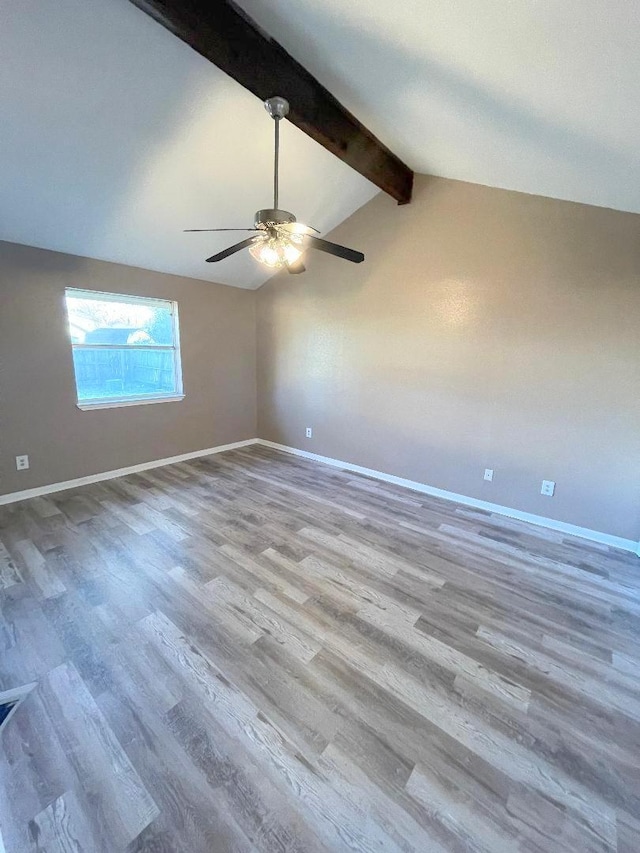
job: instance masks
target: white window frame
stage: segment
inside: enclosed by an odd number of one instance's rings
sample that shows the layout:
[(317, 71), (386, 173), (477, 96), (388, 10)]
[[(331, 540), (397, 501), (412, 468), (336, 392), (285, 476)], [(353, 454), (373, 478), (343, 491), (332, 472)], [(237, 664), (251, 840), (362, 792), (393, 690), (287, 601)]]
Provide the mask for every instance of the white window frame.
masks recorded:
[(77, 407), (84, 411), (168, 402), (176, 402), (184, 399), (181, 361), (178, 308), (178, 302), (161, 298), (87, 290), (79, 288), (67, 287), (64, 294), (67, 320), (69, 316), (66, 301), (67, 296), (100, 301), (128, 302), (135, 304), (154, 303), (164, 303), (169, 304), (173, 328), (173, 345), (146, 344), (142, 345), (128, 344), (124, 345), (112, 344), (78, 344), (73, 342), (69, 333), (69, 338), (73, 353), (76, 349), (89, 350), (121, 349), (126, 348), (148, 351), (173, 351), (173, 359), (176, 393), (171, 394), (163, 393), (121, 397), (104, 397), (92, 399), (80, 400), (74, 362), (73, 366), (76, 391)]

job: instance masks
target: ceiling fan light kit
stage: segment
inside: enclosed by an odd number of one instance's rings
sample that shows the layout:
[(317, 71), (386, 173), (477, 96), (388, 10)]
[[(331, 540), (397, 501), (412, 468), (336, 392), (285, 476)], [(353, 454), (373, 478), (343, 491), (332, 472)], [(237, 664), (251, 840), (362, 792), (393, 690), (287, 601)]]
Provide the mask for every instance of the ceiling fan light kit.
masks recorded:
[(265, 109), (274, 120), (275, 128), (274, 151), (274, 196), (273, 207), (257, 211), (254, 218), (254, 228), (236, 229), (187, 229), (191, 231), (243, 231), (254, 232), (254, 236), (246, 239), (208, 258), (207, 263), (220, 261), (245, 248), (249, 248), (251, 255), (262, 264), (274, 270), (286, 267), (290, 273), (297, 274), (306, 271), (301, 259), (306, 249), (313, 248), (358, 264), (364, 260), (364, 255), (360, 252), (323, 240), (313, 235), (316, 229), (298, 222), (292, 213), (278, 208), (279, 178), (279, 122), (289, 113), (289, 103), (285, 98), (277, 96), (267, 99), (264, 103)]

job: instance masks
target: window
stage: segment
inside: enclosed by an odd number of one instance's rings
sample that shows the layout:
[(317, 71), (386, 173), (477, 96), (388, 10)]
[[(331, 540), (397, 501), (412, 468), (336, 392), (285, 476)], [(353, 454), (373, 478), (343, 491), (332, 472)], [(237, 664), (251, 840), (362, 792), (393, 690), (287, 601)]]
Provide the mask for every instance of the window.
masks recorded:
[(168, 300), (104, 293), (67, 288), (65, 294), (73, 354), (78, 406), (84, 409), (183, 399), (180, 361), (177, 304)]

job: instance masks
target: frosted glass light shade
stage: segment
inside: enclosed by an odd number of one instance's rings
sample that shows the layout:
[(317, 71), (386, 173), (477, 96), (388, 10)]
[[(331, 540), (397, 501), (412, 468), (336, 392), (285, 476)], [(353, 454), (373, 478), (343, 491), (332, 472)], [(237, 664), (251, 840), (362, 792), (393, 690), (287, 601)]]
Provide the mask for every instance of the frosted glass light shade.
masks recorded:
[(293, 263), (299, 259), (302, 253), (301, 249), (291, 240), (286, 237), (265, 237), (250, 247), (250, 254), (260, 262), (271, 268), (276, 269), (281, 268), (287, 264)]

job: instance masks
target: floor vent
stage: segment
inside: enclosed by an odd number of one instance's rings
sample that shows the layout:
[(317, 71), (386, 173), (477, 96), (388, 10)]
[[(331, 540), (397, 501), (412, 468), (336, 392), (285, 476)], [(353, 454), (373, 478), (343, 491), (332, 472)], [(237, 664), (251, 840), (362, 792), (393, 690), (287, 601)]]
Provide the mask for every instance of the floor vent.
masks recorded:
[(25, 686), (0, 693), (0, 731), (2, 730), (23, 700), (31, 691), (36, 685), (33, 683)]

